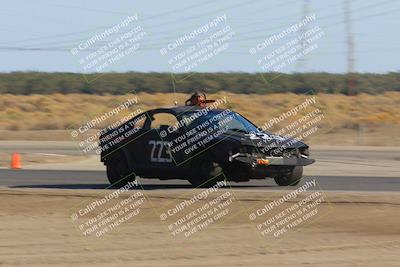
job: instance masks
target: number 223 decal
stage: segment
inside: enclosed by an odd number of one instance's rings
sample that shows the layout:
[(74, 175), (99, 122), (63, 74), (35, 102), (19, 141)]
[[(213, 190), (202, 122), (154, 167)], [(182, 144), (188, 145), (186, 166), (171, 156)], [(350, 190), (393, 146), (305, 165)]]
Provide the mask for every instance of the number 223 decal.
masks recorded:
[[(168, 163), (172, 162), (172, 156), (170, 150), (168, 146), (168, 142), (157, 140), (150, 140), (148, 145), (152, 145), (152, 147), (150, 155), (150, 161), (153, 162), (163, 162)], [(163, 153), (164, 149), (166, 151)], [(165, 157), (162, 156), (167, 156)]]

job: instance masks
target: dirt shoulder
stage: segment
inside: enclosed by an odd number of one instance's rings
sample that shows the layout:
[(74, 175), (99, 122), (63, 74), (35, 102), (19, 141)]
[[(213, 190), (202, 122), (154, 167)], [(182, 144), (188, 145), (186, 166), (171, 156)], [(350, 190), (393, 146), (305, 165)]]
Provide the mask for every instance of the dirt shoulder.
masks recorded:
[[(87, 156), (79, 155), (68, 155), (48, 153), (43, 153), (37, 152), (39, 153), (19, 153), (20, 157), (20, 161), (23, 168), (27, 166), (32, 166), (46, 164), (50, 164), (51, 166), (57, 163), (70, 164), (76, 164), (88, 158)], [(12, 153), (0, 152), (0, 167), (9, 167), (11, 163), (12, 157)]]
[[(128, 199), (137, 192), (143, 193), (146, 199), (140, 206), (140, 213), (100, 237), (83, 235), (78, 226), (88, 218), (80, 217), (75, 221), (71, 220), (71, 215), (113, 191), (89, 190), (7, 189), (0, 188), (0, 209), (2, 237), (0, 241), (0, 254), (1, 264), (5, 266), (72, 266), (258, 266), (308, 266), (398, 266), (400, 241), (399, 219), (400, 193), (362, 193), (324, 192), (322, 201), (319, 206), (319, 213), (310, 220), (293, 228), (280, 237), (269, 236), (265, 237), (260, 234), (257, 220), (251, 221), (248, 215), (288, 192), (242, 191), (232, 191), (223, 188), (219, 193), (231, 193), (235, 200), (230, 205), (228, 215), (189, 237), (173, 236), (169, 228), (169, 222), (160, 220), (160, 215), (202, 191), (196, 190), (137, 191), (133, 190), (121, 194), (119, 200)], [(290, 207), (298, 201), (291, 199), (281, 207)], [(94, 213), (99, 216), (102, 210), (97, 207)], [(303, 199), (313, 192), (300, 194)], [(207, 200), (201, 200), (197, 204), (202, 205)], [(216, 196), (214, 192), (208, 196)]]

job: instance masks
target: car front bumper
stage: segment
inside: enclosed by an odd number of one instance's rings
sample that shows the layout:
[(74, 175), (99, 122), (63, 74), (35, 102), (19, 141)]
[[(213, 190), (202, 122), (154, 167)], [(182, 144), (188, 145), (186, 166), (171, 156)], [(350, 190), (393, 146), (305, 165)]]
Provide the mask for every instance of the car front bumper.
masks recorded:
[(253, 167), (260, 166), (306, 166), (311, 164), (315, 162), (315, 160), (314, 159), (304, 158), (295, 158), (273, 157), (256, 157), (248, 154), (244, 154), (238, 153), (238, 154), (231, 156), (230, 160), (233, 161), (239, 161), (244, 163), (249, 164)]

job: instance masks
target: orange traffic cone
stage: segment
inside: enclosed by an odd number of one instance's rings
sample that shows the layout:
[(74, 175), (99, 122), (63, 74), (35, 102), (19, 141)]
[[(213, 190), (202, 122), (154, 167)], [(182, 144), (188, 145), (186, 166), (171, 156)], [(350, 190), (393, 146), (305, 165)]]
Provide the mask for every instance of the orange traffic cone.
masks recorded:
[(12, 155), (11, 163), (10, 167), (12, 168), (10, 169), (21, 169), (21, 158), (19, 153), (15, 152)]

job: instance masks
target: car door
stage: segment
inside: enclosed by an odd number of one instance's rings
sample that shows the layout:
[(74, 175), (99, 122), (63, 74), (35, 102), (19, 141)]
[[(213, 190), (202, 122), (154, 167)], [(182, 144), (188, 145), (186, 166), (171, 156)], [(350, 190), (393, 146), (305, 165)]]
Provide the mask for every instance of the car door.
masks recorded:
[(169, 178), (179, 174), (179, 169), (169, 147), (169, 142), (171, 142), (174, 137), (173, 135), (169, 134), (169, 130), (177, 123), (177, 119), (174, 114), (166, 110), (156, 110), (148, 113), (148, 118), (149, 122), (144, 123), (148, 125), (148, 129), (140, 138), (137, 150), (136, 157), (140, 163), (140, 168), (144, 171), (147, 176), (161, 178)]

